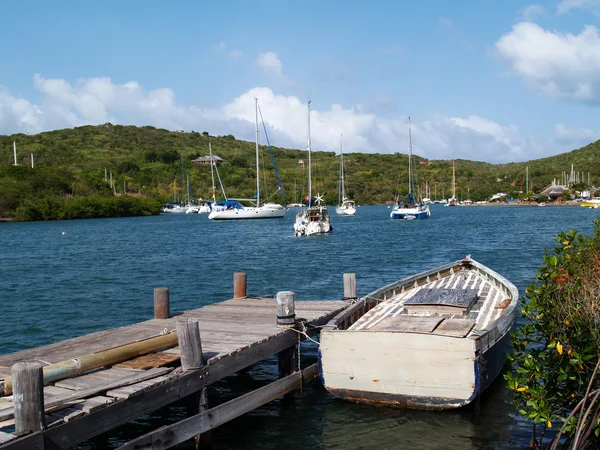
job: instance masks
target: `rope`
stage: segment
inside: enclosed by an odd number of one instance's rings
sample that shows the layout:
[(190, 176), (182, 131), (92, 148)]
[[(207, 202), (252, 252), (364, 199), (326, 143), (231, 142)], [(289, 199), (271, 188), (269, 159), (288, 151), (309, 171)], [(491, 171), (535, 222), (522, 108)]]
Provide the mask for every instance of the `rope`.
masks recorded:
[[(301, 347), (300, 343), (301, 343), (300, 335), (298, 335), (297, 348), (298, 355), (297, 360), (298, 371), (301, 373)], [(300, 392), (300, 396), (302, 396), (303, 390), (303, 378), (301, 374), (300, 379), (300, 384), (299, 388)]]

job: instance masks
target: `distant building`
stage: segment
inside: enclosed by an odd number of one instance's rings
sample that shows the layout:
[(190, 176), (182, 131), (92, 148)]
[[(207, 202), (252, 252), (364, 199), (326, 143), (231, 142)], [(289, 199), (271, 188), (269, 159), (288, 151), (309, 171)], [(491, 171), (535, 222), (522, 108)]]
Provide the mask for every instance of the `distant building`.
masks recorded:
[[(206, 155), (207, 156), (202, 156), (192, 160), (192, 163), (199, 164), (207, 165), (210, 164), (210, 156)], [(214, 164), (219, 163), (221, 163), (228, 162), (216, 155), (212, 156)]]
[(563, 196), (564, 190), (568, 190), (565, 186), (557, 185), (552, 185), (539, 194), (537, 195), (540, 196), (546, 196), (552, 199), (556, 199)]
[(176, 130), (173, 132), (178, 133), (185, 133), (185, 131), (183, 130)]

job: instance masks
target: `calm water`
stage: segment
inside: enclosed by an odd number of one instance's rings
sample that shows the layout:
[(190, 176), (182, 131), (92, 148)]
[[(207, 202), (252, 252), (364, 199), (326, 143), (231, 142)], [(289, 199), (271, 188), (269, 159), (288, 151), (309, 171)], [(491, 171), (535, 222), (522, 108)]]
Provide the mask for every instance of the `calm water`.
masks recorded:
[[(0, 224), (0, 287), (4, 325), (0, 330), (0, 353), (6, 353), (149, 319), (153, 314), (153, 287), (169, 286), (172, 311), (190, 309), (232, 297), (233, 271), (243, 271), (248, 273), (248, 295), (274, 294), (285, 289), (295, 291), (297, 300), (340, 299), (343, 295), (343, 273), (356, 272), (359, 296), (398, 279), (469, 255), (507, 277), (523, 292), (541, 264), (544, 249), (553, 249), (557, 232), (575, 229), (589, 235), (600, 212), (579, 207), (489, 207), (446, 208), (433, 204), (431, 220), (390, 221), (388, 207), (364, 206), (355, 217), (331, 217), (335, 232), (327, 237), (293, 238), (294, 209), (281, 221), (210, 222), (205, 215), (163, 215), (154, 217), (53, 222)], [(291, 405), (278, 401), (236, 420), (212, 433), (214, 448), (333, 448), (506, 449), (526, 447), (531, 427), (519, 420), (513, 409), (510, 395), (500, 379), (476, 406), (453, 412), (433, 413), (366, 407), (334, 399), (316, 381), (305, 387), (302, 398)], [(112, 448), (133, 437), (183, 417), (184, 409), (174, 406), (142, 418), (110, 435), (87, 442), (82, 448)], [(267, 362), (212, 388), (209, 398), (214, 405), (275, 378), (276, 366)], [(303, 348), (303, 361), (316, 362), (315, 346)]]

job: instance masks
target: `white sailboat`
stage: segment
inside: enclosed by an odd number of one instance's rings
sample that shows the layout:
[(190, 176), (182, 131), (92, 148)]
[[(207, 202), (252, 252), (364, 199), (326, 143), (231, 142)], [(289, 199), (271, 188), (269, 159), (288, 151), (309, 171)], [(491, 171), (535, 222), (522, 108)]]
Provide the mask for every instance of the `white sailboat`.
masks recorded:
[(453, 169), (452, 176), (452, 196), (447, 202), (444, 206), (456, 206), (457, 204), (455, 184), (455, 162), (454, 157), (453, 155), (452, 168)]
[(336, 208), (336, 213), (339, 215), (346, 215), (351, 216), (356, 214), (356, 209), (355, 202), (347, 198), (345, 192), (344, 166), (343, 157), (343, 142), (341, 139), (340, 166), (340, 188), (338, 194), (338, 205)]
[(409, 144), (409, 152), (408, 156), (409, 166), (408, 175), (409, 173), (408, 188), (408, 198), (407, 202), (400, 200), (390, 213), (390, 218), (395, 219), (402, 219), (406, 220), (419, 219), (424, 219), (430, 217), (431, 213), (428, 204), (419, 203), (415, 200), (413, 192), (414, 190), (412, 172), (412, 141), (410, 123), (410, 116), (408, 122)]
[[(333, 231), (327, 209), (327, 206), (321, 204), (322, 196), (318, 193), (313, 202), (312, 193), (311, 166), (311, 149), (310, 126), (310, 100), (308, 103), (308, 208), (301, 210), (296, 216), (294, 224), (294, 232), (295, 236), (307, 236), (321, 234), (328, 234)], [(316, 205), (313, 204), (316, 200)]]
[[(212, 220), (229, 220), (252, 219), (284, 218), (286, 210), (282, 205), (274, 203), (265, 203), (261, 205), (260, 200), (259, 146), (258, 139), (259, 128), (258, 127), (258, 102), (256, 97), (255, 100), (256, 152), (256, 199), (232, 199), (221, 202), (216, 202), (213, 206), (208, 218)], [(244, 206), (239, 201), (244, 201), (255, 202), (256, 206)]]

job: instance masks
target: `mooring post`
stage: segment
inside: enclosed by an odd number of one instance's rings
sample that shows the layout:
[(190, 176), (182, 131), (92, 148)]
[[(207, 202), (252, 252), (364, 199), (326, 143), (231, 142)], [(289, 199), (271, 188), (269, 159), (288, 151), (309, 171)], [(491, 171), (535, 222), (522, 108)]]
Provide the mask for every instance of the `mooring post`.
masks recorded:
[[(277, 325), (292, 328), (296, 325), (295, 310), (295, 297), (294, 292), (288, 291), (277, 292)], [(294, 373), (296, 354), (296, 345), (295, 345), (283, 350), (278, 353), (278, 364), (279, 378), (282, 378), (291, 374)], [(285, 395), (288, 400), (293, 397), (293, 392)]]
[(11, 370), (13, 383), (14, 415), (15, 425), (15, 435), (22, 435), (34, 432), (40, 431), (45, 428), (44, 396), (43, 393), (43, 377), (42, 364), (35, 362), (20, 362), (13, 365)]
[[(202, 350), (199, 324), (197, 319), (186, 319), (176, 321), (176, 326), (181, 363), (183, 371), (201, 369), (205, 363)], [(188, 416), (192, 416), (202, 412), (208, 408), (207, 391), (206, 387), (201, 390), (191, 395), (186, 398), (186, 407)], [(198, 450), (202, 444), (208, 445), (209, 436), (208, 432), (195, 437), (195, 445)]]
[(154, 288), (154, 319), (166, 319), (170, 318), (169, 293), (169, 288), (166, 287)]
[(353, 300), (357, 299), (356, 275), (355, 273), (346, 273), (343, 275), (344, 289), (344, 296), (343, 300)]
[(243, 298), (247, 296), (247, 276), (245, 272), (234, 272), (234, 298)]

